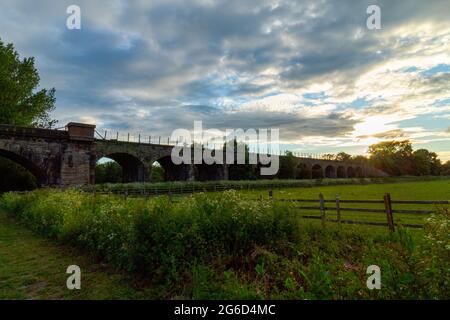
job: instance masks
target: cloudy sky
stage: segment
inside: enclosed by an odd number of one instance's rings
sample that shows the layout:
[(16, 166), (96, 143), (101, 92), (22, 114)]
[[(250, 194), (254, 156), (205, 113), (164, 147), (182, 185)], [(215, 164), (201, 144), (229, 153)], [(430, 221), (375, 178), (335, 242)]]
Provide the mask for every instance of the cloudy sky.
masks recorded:
[[(411, 139), (415, 148), (427, 148), (437, 152), (443, 160), (450, 160), (450, 4), (449, 0), (413, 1), (310, 1), (292, 0), (218, 1), (214, 0), (56, 1), (0, 0), (0, 39), (4, 42), (12, 42), (22, 56), (34, 56), (41, 76), (41, 85), (46, 88), (55, 87), (57, 100), (54, 115), (62, 126), (69, 121), (94, 122), (99, 128), (116, 131), (167, 136), (176, 128), (193, 128), (193, 120), (202, 120), (205, 128), (279, 128), (283, 146), (299, 152), (322, 153), (344, 151), (354, 154), (366, 152), (368, 145), (387, 139)], [(381, 7), (382, 30), (370, 30), (366, 28), (367, 6), (375, 3)], [(66, 7), (76, 3), (81, 9), (81, 30), (67, 30), (66, 25)]]

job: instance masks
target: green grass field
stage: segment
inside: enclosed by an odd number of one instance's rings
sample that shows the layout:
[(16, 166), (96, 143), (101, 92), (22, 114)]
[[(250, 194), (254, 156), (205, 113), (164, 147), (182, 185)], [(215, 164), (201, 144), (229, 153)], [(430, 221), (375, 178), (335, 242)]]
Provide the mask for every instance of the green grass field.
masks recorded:
[[(295, 204), (306, 206), (318, 206), (319, 193), (323, 193), (325, 199), (335, 199), (336, 195), (339, 195), (341, 199), (350, 200), (383, 200), (384, 193), (391, 193), (391, 200), (450, 200), (450, 180), (438, 180), (434, 181), (412, 182), (404, 182), (384, 184), (320, 186), (307, 188), (294, 188), (274, 189), (273, 192), (274, 199), (317, 199), (317, 203), (312, 204)], [(383, 213), (367, 213), (347, 212), (341, 211), (341, 219), (362, 220), (386, 222), (386, 215)], [(393, 215), (395, 223), (409, 223), (422, 224), (424, 220), (428, 215), (414, 214), (406, 214), (398, 213)], [(436, 205), (407, 204), (393, 204), (393, 209), (428, 210), (432, 210), (436, 209)], [(268, 198), (268, 190), (244, 190), (240, 192), (250, 199), (257, 199), (261, 197)], [(341, 204), (341, 207), (356, 208), (371, 208), (384, 209), (384, 204)], [(319, 210), (297, 210), (303, 215), (320, 215)], [(327, 218), (336, 219), (336, 212), (333, 210), (327, 210)], [(334, 207), (333, 203), (327, 204), (327, 206)]]

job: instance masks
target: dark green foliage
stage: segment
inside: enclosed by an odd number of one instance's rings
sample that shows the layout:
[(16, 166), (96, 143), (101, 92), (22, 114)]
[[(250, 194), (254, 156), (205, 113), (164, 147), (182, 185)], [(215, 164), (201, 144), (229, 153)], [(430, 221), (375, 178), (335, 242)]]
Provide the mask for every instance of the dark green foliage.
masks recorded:
[(335, 160), (342, 161), (348, 161), (352, 159), (352, 156), (351, 155), (344, 152), (339, 152), (334, 158)]
[(122, 169), (120, 165), (116, 162), (112, 161), (107, 161), (109, 162), (101, 163), (97, 164), (95, 171), (95, 183), (99, 184), (104, 183), (119, 183), (123, 181), (122, 178)]
[(15, 191), (32, 190), (38, 187), (37, 180), (31, 173), (21, 166), (12, 161), (2, 157), (0, 157), (0, 193), (8, 191)]
[(448, 161), (442, 165), (441, 170), (441, 175), (448, 176), (450, 176), (450, 161)]
[(414, 168), (415, 174), (420, 176), (427, 175), (439, 175), (441, 172), (441, 163), (436, 153), (428, 151), (427, 149), (419, 149), (413, 152), (414, 164)]
[(0, 123), (5, 124), (11, 124), (25, 126), (51, 127), (56, 121), (50, 119), (49, 113), (54, 109), (55, 97), (54, 98), (55, 90), (53, 89), (48, 90), (44, 89), (36, 91), (39, 85), (40, 78), (34, 64), (34, 58), (28, 58), (20, 59), (12, 44), (5, 45), (0, 40)]
[(370, 154), (370, 163), (376, 167), (393, 176), (408, 175), (424, 176), (425, 175), (440, 175), (444, 168), (438, 158), (436, 153), (423, 149), (419, 149), (414, 152), (410, 141), (406, 140), (404, 141), (387, 141), (376, 144), (370, 146), (368, 151)]
[[(44, 89), (38, 90), (40, 78), (34, 64), (34, 58), (25, 58), (21, 60), (18, 53), (14, 49), (12, 44), (5, 45), (0, 39), (0, 124), (7, 124), (23, 126), (32, 126), (49, 128), (57, 122), (50, 119), (50, 112), (54, 109), (55, 97), (55, 89), (48, 90)], [(11, 190), (27, 190), (36, 188), (37, 184), (36, 178), (23, 168), (4, 158), (0, 158), (0, 171), (1, 177), (0, 188), (0, 192)]]
[(151, 174), (150, 181), (154, 183), (159, 182), (164, 182), (165, 180), (165, 172), (163, 167), (159, 165), (156, 165), (154, 164), (151, 169)]

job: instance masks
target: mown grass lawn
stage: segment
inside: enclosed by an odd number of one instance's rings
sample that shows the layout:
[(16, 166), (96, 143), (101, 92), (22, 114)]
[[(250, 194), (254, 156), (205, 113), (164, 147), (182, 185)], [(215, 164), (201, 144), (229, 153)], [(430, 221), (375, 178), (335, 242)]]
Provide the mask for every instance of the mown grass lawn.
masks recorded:
[[(135, 280), (124, 274), (121, 274), (105, 265), (69, 246), (64, 246), (37, 235), (19, 224), (14, 220), (6, 217), (4, 213), (0, 211), (0, 299), (139, 299), (151, 297), (151, 291), (132, 287)], [(80, 266), (82, 274), (81, 281), (81, 290), (67, 290), (66, 281), (69, 274), (65, 273), (68, 266), (74, 264)]]
[[(391, 200), (450, 200), (450, 180), (438, 180), (434, 181), (412, 182), (404, 182), (385, 184), (349, 185), (320, 186), (307, 188), (296, 188), (274, 189), (273, 192), (274, 199), (317, 199), (317, 203), (297, 204), (299, 206), (318, 206), (319, 193), (323, 193), (325, 199), (335, 199), (336, 195), (339, 195), (341, 199), (350, 200), (382, 200), (385, 193), (391, 193)], [(386, 222), (386, 215), (382, 213), (368, 213), (346, 212), (342, 211), (341, 214), (342, 219), (364, 220)], [(421, 224), (428, 215), (412, 214), (397, 214), (393, 215), (395, 223), (412, 223)], [(437, 208), (433, 205), (422, 205), (418, 204), (410, 205), (393, 204), (393, 209), (426, 210), (432, 210)], [(261, 197), (268, 197), (268, 190), (244, 190), (240, 192), (248, 198), (255, 199)], [(371, 208), (384, 209), (384, 204), (347, 204), (341, 204), (341, 207), (356, 208)], [(319, 215), (319, 210), (298, 210), (303, 215)], [(336, 212), (333, 210), (327, 210), (327, 218), (336, 219)], [(334, 207), (334, 203), (327, 203), (327, 207)]]
[[(321, 193), (327, 198), (334, 198), (336, 194), (340, 195), (342, 199), (382, 199), (383, 194), (387, 192), (391, 193), (392, 199), (401, 200), (446, 200), (450, 199), (450, 179), (448, 180), (420, 181), (412, 182), (404, 182), (380, 184), (354, 185), (342, 185), (318, 186), (307, 188), (288, 188), (274, 191), (277, 196), (285, 198), (318, 198), (318, 194)], [(257, 190), (251, 191), (243, 190), (242, 193), (255, 196), (262, 195), (267, 196), (267, 190)]]

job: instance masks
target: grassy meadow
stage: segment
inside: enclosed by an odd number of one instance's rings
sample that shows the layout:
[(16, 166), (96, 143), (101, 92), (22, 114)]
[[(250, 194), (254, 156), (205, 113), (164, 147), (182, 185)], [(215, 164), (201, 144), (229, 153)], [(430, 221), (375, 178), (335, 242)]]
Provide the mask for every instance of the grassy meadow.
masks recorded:
[[(327, 224), (300, 218), (301, 212), (290, 204), (269, 200), (267, 190), (248, 190), (202, 193), (182, 197), (124, 198), (118, 195), (93, 195), (77, 190), (39, 190), (26, 194), (5, 193), (0, 200), (0, 293), (0, 298), (47, 298), (178, 299), (418, 299), (449, 299), (450, 275), (449, 206), (436, 207), (436, 214), (419, 217), (395, 217), (426, 224), (424, 229), (414, 230), (400, 227), (392, 235), (385, 227)], [(390, 192), (393, 200), (444, 200), (449, 198), (450, 180), (384, 184), (319, 186), (304, 188), (288, 188), (274, 190), (274, 198), (317, 198), (320, 192), (327, 198), (333, 198), (338, 193), (342, 199), (381, 199), (384, 192)], [(82, 289), (75, 293), (65, 289), (65, 267), (79, 260), (86, 278), (82, 278)], [(374, 264), (381, 267), (382, 290), (368, 290), (366, 268)], [(359, 218), (357, 213), (343, 213), (343, 218)], [(370, 214), (371, 221), (378, 214)], [(385, 216), (380, 214), (380, 219), (385, 222)], [(418, 205), (409, 209), (420, 209)]]
[[(383, 200), (384, 193), (390, 193), (392, 200), (450, 200), (450, 179), (445, 180), (423, 181), (404, 182), (380, 184), (350, 185), (327, 185), (305, 188), (285, 188), (277, 190), (273, 189), (273, 195), (274, 199), (317, 199), (317, 203), (312, 204), (295, 204), (299, 205), (318, 206), (319, 193), (323, 193), (325, 199), (333, 200), (338, 194), (340, 199), (351, 200)], [(348, 212), (342, 211), (341, 214), (342, 219), (362, 220), (386, 222), (386, 215), (383, 213), (372, 213)], [(429, 215), (394, 213), (394, 222), (399, 223), (409, 223), (422, 224)], [(439, 205), (417, 204), (392, 204), (393, 209), (420, 210), (434, 210), (439, 208)], [(268, 190), (241, 190), (243, 196), (249, 199), (257, 199), (261, 197), (268, 197)], [(352, 204), (344, 203), (340, 207), (353, 208), (369, 208), (384, 209), (384, 204)], [(302, 214), (313, 215), (320, 215), (319, 210), (299, 210)], [(336, 210), (327, 210), (326, 216), (332, 219), (336, 218)], [(325, 204), (330, 207), (335, 207), (333, 203)]]

